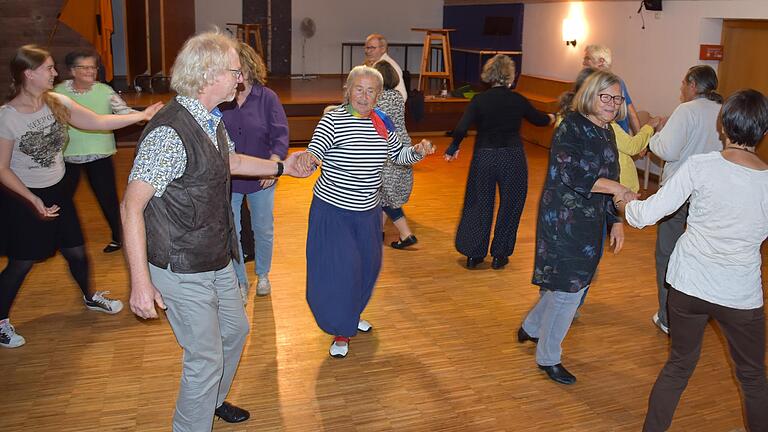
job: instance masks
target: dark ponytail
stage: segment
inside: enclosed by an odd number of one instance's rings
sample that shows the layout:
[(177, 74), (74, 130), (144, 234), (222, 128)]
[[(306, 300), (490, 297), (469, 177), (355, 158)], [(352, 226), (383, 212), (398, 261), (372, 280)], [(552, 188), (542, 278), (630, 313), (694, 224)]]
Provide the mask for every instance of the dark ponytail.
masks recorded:
[(719, 104), (723, 104), (723, 98), (716, 90), (718, 86), (718, 79), (715, 70), (711, 67), (707, 65), (698, 65), (690, 68), (684, 78), (686, 83), (694, 83), (697, 96), (706, 98)]

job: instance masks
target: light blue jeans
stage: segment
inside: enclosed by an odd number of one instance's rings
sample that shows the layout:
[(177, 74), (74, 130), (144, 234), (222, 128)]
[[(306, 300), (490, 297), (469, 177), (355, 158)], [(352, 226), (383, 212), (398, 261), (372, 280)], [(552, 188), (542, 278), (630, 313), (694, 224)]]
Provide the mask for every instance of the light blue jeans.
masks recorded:
[[(255, 274), (259, 276), (265, 275), (270, 272), (271, 267), (273, 248), (273, 238), (274, 234), (273, 223), (274, 194), (275, 185), (260, 191), (248, 194), (232, 193), (231, 203), (238, 240), (238, 247), (242, 261), (243, 252), (240, 237), (242, 228), (241, 223), (241, 207), (243, 199), (247, 198), (248, 205), (251, 216), (251, 226), (254, 233), (255, 269)], [(249, 285), (244, 262), (234, 261), (235, 269), (239, 283), (244, 286)]]
[(531, 336), (539, 338), (536, 351), (536, 361), (539, 366), (552, 366), (561, 363), (562, 349), (561, 345), (571, 325), (575, 313), (583, 296), (588, 288), (588, 286), (575, 293), (552, 291), (541, 289), (539, 301), (529, 312), (522, 325), (523, 330)]

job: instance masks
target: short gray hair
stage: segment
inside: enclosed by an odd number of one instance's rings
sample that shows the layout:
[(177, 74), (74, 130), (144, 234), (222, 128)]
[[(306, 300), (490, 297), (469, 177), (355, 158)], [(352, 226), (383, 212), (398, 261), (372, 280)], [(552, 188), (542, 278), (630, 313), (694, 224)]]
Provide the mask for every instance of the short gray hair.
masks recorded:
[(594, 59), (598, 60), (603, 57), (606, 67), (610, 68), (612, 64), (612, 54), (611, 49), (603, 45), (599, 45), (595, 44), (593, 45), (588, 45), (585, 49), (585, 54)]
[(486, 62), (483, 67), (481, 75), (481, 80), (486, 83), (508, 85), (514, 81), (515, 73), (515, 63), (511, 58), (506, 55), (501, 54), (497, 54)]
[(364, 65), (360, 65), (354, 67), (350, 72), (346, 80), (344, 87), (344, 98), (345, 102), (349, 102), (349, 94), (353, 85), (356, 80), (365, 76), (371, 77), (375, 79), (377, 84), (377, 92), (380, 93), (383, 89), (383, 78), (380, 72), (374, 68)]
[(193, 98), (197, 98), (202, 89), (213, 83), (216, 76), (230, 68), (230, 50), (237, 52), (237, 43), (217, 30), (203, 33), (192, 37), (185, 42), (174, 62), (171, 77), (171, 88), (181, 95)]

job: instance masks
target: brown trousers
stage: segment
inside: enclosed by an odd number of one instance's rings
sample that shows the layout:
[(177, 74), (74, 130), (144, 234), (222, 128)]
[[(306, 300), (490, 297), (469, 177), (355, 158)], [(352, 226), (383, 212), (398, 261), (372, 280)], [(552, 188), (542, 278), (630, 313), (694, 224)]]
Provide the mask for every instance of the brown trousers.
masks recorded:
[(717, 321), (729, 345), (730, 353), (736, 369), (736, 375), (741, 385), (746, 414), (746, 421), (750, 432), (768, 432), (768, 382), (766, 378), (765, 355), (766, 344), (765, 333), (765, 316), (763, 307), (749, 310), (740, 310), (717, 305), (672, 289), (669, 293), (668, 305), (670, 324), (671, 345), (669, 358), (659, 375), (654, 385), (649, 398), (649, 406), (643, 429), (648, 432), (664, 431), (668, 429), (682, 393), (685, 389), (699, 359), (705, 327), (710, 318)]

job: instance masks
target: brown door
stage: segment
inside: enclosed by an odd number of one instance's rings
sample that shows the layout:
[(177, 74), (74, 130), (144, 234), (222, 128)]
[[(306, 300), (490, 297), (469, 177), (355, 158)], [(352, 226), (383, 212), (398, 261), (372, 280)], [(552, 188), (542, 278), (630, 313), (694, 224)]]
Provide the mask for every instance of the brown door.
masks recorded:
[[(768, 44), (768, 20), (723, 20), (722, 43), (724, 47), (724, 56), (718, 68), (719, 84), (719, 91), (725, 98), (742, 88), (753, 88), (760, 91), (768, 96), (768, 55), (765, 55)], [(764, 160), (768, 161), (768, 145), (765, 139), (758, 147), (758, 152)]]

